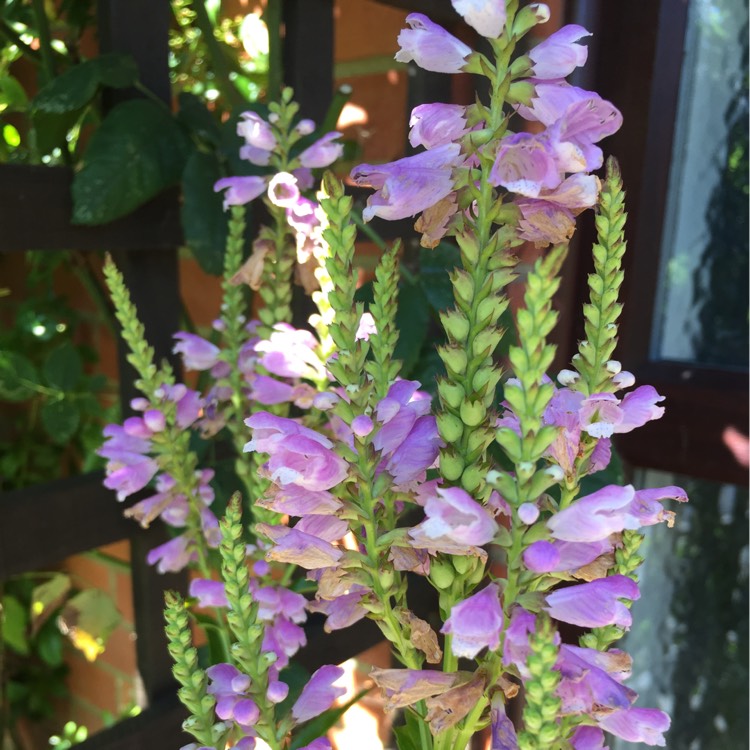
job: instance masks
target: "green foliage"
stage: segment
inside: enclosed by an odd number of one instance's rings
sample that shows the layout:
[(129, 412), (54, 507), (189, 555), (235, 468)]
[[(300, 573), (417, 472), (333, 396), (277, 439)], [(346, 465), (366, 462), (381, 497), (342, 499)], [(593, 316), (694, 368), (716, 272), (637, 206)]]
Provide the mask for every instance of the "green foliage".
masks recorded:
[(86, 740), (88, 736), (88, 729), (82, 725), (77, 725), (74, 721), (69, 721), (64, 726), (61, 735), (54, 735), (49, 738), (49, 745), (58, 750), (68, 750), (75, 745), (79, 744)]
[(91, 139), (81, 169), (76, 173), (73, 183), (73, 223), (91, 225), (106, 223), (129, 213), (165, 189), (179, 182), (188, 156), (189, 142), (186, 134), (166, 108), (150, 100), (133, 100), (116, 105)]

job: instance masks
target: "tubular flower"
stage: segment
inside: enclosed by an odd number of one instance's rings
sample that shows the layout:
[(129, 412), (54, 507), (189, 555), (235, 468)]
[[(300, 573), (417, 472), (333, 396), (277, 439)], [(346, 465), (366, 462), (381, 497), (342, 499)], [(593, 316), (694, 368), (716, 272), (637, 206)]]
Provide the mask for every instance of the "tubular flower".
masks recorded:
[(460, 73), (466, 64), (466, 59), (473, 50), (423, 14), (415, 13), (406, 16), (406, 22), (410, 28), (402, 30), (397, 39), (401, 49), (395, 54), (395, 59), (400, 62), (409, 62), (413, 60), (418, 66), (426, 70), (443, 73)]
[(361, 164), (352, 171), (351, 176), (357, 185), (373, 187), (378, 191), (368, 198), (367, 205), (363, 212), (364, 221), (369, 221), (376, 215), (389, 221), (411, 217), (433, 205), (454, 191), (452, 169), (462, 163), (459, 144), (448, 144), (389, 163), (378, 165)]

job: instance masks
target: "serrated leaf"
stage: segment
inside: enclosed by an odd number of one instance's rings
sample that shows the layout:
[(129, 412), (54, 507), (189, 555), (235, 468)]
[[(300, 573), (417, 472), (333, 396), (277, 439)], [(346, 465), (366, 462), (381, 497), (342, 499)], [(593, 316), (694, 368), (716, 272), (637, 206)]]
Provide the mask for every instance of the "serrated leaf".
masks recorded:
[(2, 637), (5, 644), (19, 654), (26, 655), (30, 652), (27, 634), (28, 615), (23, 606), (15, 597), (7, 595), (2, 598)]
[(75, 346), (69, 342), (64, 342), (49, 353), (43, 365), (43, 374), (48, 384), (64, 392), (68, 392), (74, 389), (83, 374), (83, 364), (81, 356)]
[(35, 367), (27, 358), (14, 352), (0, 351), (0, 399), (15, 402), (27, 400), (34, 395), (33, 385), (38, 383), (39, 378)]
[(188, 159), (182, 178), (183, 201), (181, 211), (186, 244), (203, 270), (209, 274), (221, 275), (223, 271), (225, 249), (228, 231), (227, 217), (223, 209), (222, 196), (213, 190), (213, 185), (222, 176), (219, 163), (214, 155), (194, 151)]
[(394, 358), (402, 361), (402, 376), (407, 377), (419, 358), (421, 350), (427, 334), (427, 330), (430, 320), (429, 303), (419, 284), (403, 280), (398, 297), (398, 310), (396, 316), (396, 327), (399, 332), (399, 340), (394, 353)]
[(113, 109), (92, 138), (83, 160), (83, 166), (73, 179), (73, 224), (93, 225), (106, 223), (129, 213), (167, 188), (179, 182), (182, 175), (189, 150), (188, 138), (174, 117), (163, 107), (154, 102), (146, 100), (131, 100), (118, 105)]
[(40, 413), (42, 425), (49, 436), (57, 443), (66, 443), (76, 431), (80, 422), (80, 414), (74, 403), (68, 399), (57, 400), (45, 402), (41, 408)]

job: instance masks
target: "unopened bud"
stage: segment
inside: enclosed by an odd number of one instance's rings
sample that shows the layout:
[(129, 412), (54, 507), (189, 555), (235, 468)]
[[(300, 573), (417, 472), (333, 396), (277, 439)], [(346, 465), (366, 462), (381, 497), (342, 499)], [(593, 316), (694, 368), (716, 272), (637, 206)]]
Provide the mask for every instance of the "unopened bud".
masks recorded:
[(608, 360), (605, 365), (607, 371), (611, 374), (616, 375), (620, 373), (622, 369), (622, 366), (620, 362), (615, 360)]
[(443, 477), (449, 481), (455, 481), (459, 479), (463, 471), (465, 465), (463, 460), (460, 456), (444, 453), (440, 457), (440, 469)]
[(435, 561), (430, 565), (430, 571), (429, 578), (438, 589), (448, 589), (452, 584), (455, 578), (455, 573), (452, 565), (442, 561), (439, 562)]
[(438, 415), (436, 419), (439, 433), (442, 438), (448, 443), (453, 443), (459, 440), (463, 434), (464, 424), (459, 418), (447, 412)]
[(477, 401), (464, 401), (460, 407), (460, 415), (464, 424), (470, 427), (475, 427), (483, 422), (487, 412), (482, 403)]
[(563, 369), (558, 373), (557, 378), (558, 382), (563, 386), (568, 386), (573, 384), (578, 381), (580, 377), (579, 373), (573, 370)]
[(517, 14), (513, 24), (513, 35), (519, 37), (525, 34), (536, 25), (546, 23), (550, 17), (550, 11), (548, 6), (543, 3), (535, 3), (525, 7)]

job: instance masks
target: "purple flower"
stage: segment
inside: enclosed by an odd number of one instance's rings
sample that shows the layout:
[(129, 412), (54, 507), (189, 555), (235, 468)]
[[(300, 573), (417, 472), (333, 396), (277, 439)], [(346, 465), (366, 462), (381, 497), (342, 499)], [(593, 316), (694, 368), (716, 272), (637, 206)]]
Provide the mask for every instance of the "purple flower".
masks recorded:
[(361, 315), (355, 337), (356, 340), (368, 341), (370, 337), (377, 334), (377, 330), (374, 319), (371, 313), (366, 312)]
[(280, 670), (288, 665), (290, 657), (294, 656), (300, 648), (306, 645), (306, 638), (304, 629), (284, 617), (279, 617), (265, 627), (263, 641), (261, 647), (262, 652), (274, 653), (276, 657), (274, 664), (275, 669)]
[[(506, 628), (503, 655), (503, 665), (515, 664), (522, 679), (526, 680), (531, 676), (526, 663), (530, 653), (529, 636), (536, 631), (536, 616), (521, 607), (515, 606), (510, 617), (510, 622)], [(559, 635), (556, 633), (555, 641), (559, 644)]]
[(216, 698), (216, 714), (221, 720), (237, 722), (244, 731), (248, 731), (258, 720), (260, 712), (253, 700), (247, 697), (247, 691), (250, 686), (250, 678), (230, 664), (226, 663), (220, 663), (207, 668), (206, 673), (210, 681), (206, 691)]
[(114, 462), (127, 465), (138, 462), (144, 459), (144, 455), (150, 452), (152, 444), (149, 440), (132, 434), (123, 426), (114, 424), (104, 426), (103, 433), (106, 439), (104, 444), (97, 450), (98, 454)]
[(506, 9), (504, 0), (451, 0), (454, 9), (463, 16), (464, 20), (481, 35), (493, 39), (499, 37), (506, 23)]
[(219, 348), (202, 337), (192, 334), (184, 332), (178, 332), (172, 337), (179, 341), (173, 348), (173, 352), (182, 354), (184, 363), (186, 368), (193, 370), (201, 371), (210, 369), (217, 363), (220, 352)]
[(619, 599), (635, 600), (640, 597), (640, 591), (636, 583), (630, 578), (620, 575), (614, 575), (609, 577), (557, 590), (547, 595), (547, 610), (552, 618), (583, 627), (602, 627), (608, 625), (616, 625), (625, 629), (629, 628), (632, 622), (632, 616), (629, 610)]
[(314, 740), (310, 743), (298, 749), (300, 750), (333, 750), (329, 740), (323, 737), (319, 737)]
[(183, 534), (149, 551), (147, 555), (147, 564), (152, 565), (156, 564), (159, 573), (178, 572), (182, 570), (192, 561), (198, 558), (187, 535)]
[(538, 573), (574, 571), (592, 562), (602, 555), (612, 550), (612, 544), (605, 540), (585, 543), (577, 542), (564, 542), (556, 541), (552, 542), (541, 540), (531, 544), (523, 553), (523, 562), (528, 569)]
[(244, 447), (245, 452), (255, 451), (268, 453), (271, 457), (265, 466), (274, 482), (281, 485), (296, 484), (313, 491), (328, 490), (343, 481), (347, 477), (348, 469), (346, 462), (333, 452), (331, 441), (313, 430), (304, 427), (293, 420), (275, 416), (265, 412), (259, 412), (244, 422), (253, 429), (253, 438)]
[(266, 405), (273, 405), (292, 401), (294, 398), (294, 386), (265, 375), (254, 375), (251, 380), (251, 398), (261, 404)]
[(518, 742), (516, 733), (512, 722), (506, 713), (505, 708), (504, 701), (502, 693), (498, 692), (492, 698), (491, 704), (490, 721), (491, 719), (490, 731), (491, 743), (490, 750), (518, 750)]
[(363, 212), (364, 221), (369, 221), (376, 215), (387, 220), (395, 220), (411, 217), (433, 205), (454, 191), (452, 169), (462, 162), (459, 144), (448, 144), (389, 163), (377, 165), (362, 164), (352, 170), (351, 176), (357, 185), (373, 187), (378, 191), (368, 198), (367, 206)]
[(623, 486), (610, 485), (577, 500), (567, 508), (557, 513), (548, 520), (547, 525), (555, 539), (571, 542), (596, 542), (607, 538), (610, 534), (620, 532), (626, 529), (633, 530), (663, 521), (671, 522), (674, 514), (663, 509), (658, 501), (669, 498), (682, 502), (688, 501), (685, 491), (675, 486), (636, 491), (632, 485)]
[(410, 126), (409, 141), (413, 147), (422, 146), (429, 149), (448, 144), (456, 140), (467, 132), (466, 115), (466, 108), (461, 105), (438, 103), (420, 104), (412, 110), (409, 126)]
[(289, 692), (289, 687), (285, 682), (277, 680), (270, 680), (266, 695), (267, 699), (272, 703), (276, 704), (285, 700)]
[(276, 145), (276, 138), (270, 125), (256, 113), (248, 110), (240, 115), (241, 119), (237, 126), (237, 133), (240, 137), (244, 138), (247, 144), (256, 148), (266, 151), (270, 151), (274, 149)]
[(361, 603), (366, 591), (365, 587), (355, 584), (350, 592), (331, 599), (318, 598), (307, 606), (310, 611), (327, 615), (324, 631), (329, 632), (345, 628), (364, 618), (368, 614), (368, 610)]
[(665, 713), (657, 709), (632, 707), (628, 709), (615, 711), (598, 719), (598, 724), (605, 730), (629, 742), (642, 742), (650, 746), (667, 746), (663, 734), (669, 729), (671, 722), (669, 716)]
[(535, 78), (543, 80), (550, 80), (566, 78), (576, 68), (583, 66), (587, 59), (588, 51), (586, 47), (577, 43), (579, 39), (592, 35), (586, 29), (578, 25), (566, 25), (541, 42), (529, 52), (529, 56), (533, 63), (533, 74)]
[(406, 63), (413, 60), (417, 65), (426, 70), (443, 73), (460, 73), (466, 64), (466, 59), (473, 50), (423, 14), (414, 13), (406, 16), (406, 22), (410, 28), (402, 30), (397, 38), (401, 49), (394, 55), (397, 61)]
[(301, 196), (297, 184), (297, 179), (291, 174), (287, 172), (278, 172), (270, 181), (268, 185), (268, 195), (270, 202), (279, 207), (285, 208), (289, 208), (295, 205)]
[(518, 226), (520, 238), (533, 243), (539, 247), (567, 242), (572, 236), (575, 230), (575, 222), (573, 214), (567, 209), (545, 200), (530, 199), (526, 200), (517, 200), (516, 204), (521, 211), (521, 219)]
[(322, 540), (315, 536), (284, 526), (271, 526), (267, 524), (257, 524), (256, 528), (259, 534), (266, 536), (273, 541), (274, 545), (267, 554), (267, 559), (296, 564), (309, 570), (328, 567), (337, 563), (341, 558), (344, 552), (328, 542)]
[(293, 706), (291, 713), (296, 723), (302, 723), (318, 715), (329, 708), (335, 700), (346, 692), (345, 688), (334, 686), (335, 681), (343, 676), (344, 670), (337, 666), (327, 665), (317, 669), (303, 689), (299, 697)]
[(295, 329), (288, 324), (280, 323), (275, 325), (273, 331), (267, 340), (259, 341), (255, 346), (255, 352), (260, 354), (260, 364), (270, 373), (279, 377), (300, 378), (315, 380), (325, 378), (326, 371), (316, 352), (319, 343), (309, 331)]
[(413, 546), (455, 554), (465, 554), (468, 547), (478, 547), (490, 542), (499, 528), (488, 511), (461, 488), (451, 487), (443, 489), (437, 488), (437, 494), (427, 498), (424, 508), (426, 519), (409, 531)]
[(282, 616), (295, 623), (304, 622), (306, 618), (305, 609), (307, 602), (304, 596), (280, 586), (266, 586), (253, 591), (253, 599), (259, 604), (258, 618), (263, 621), (270, 621), (277, 617)]
[(604, 735), (601, 729), (597, 727), (587, 726), (579, 726), (574, 732), (571, 738), (571, 743), (574, 750), (609, 750), (604, 745)]
[(664, 408), (655, 405), (665, 399), (651, 386), (646, 385), (639, 387), (625, 395), (620, 405), (623, 415), (623, 419), (615, 428), (616, 433), (627, 433), (638, 427), (645, 425), (648, 421), (659, 419), (664, 413)]
[(373, 429), (373, 424), (372, 419), (368, 416), (363, 414), (356, 416), (352, 422), (352, 430), (354, 434), (360, 437), (365, 437), (371, 433)]
[(341, 157), (343, 150), (343, 144), (333, 142), (342, 137), (342, 133), (334, 131), (323, 136), (306, 149), (299, 155), (299, 159), (302, 166), (306, 168), (320, 168), (327, 167)]
[(637, 693), (621, 684), (597, 664), (597, 656), (601, 653), (590, 649), (571, 647), (564, 644), (560, 648), (559, 657), (555, 667), (562, 675), (556, 694), (562, 699), (562, 714), (589, 714), (605, 710), (629, 708), (637, 697)]
[(145, 487), (151, 480), (159, 469), (158, 464), (152, 459), (141, 457), (141, 460), (128, 465), (122, 465), (112, 461), (108, 462), (106, 469), (107, 475), (104, 481), (104, 486), (117, 492), (117, 500), (122, 501), (131, 495)]
[(451, 649), (455, 656), (473, 658), (485, 647), (493, 650), (498, 649), (503, 622), (503, 615), (499, 597), (499, 587), (494, 582), (479, 592), (452, 607), (450, 616), (443, 626), (441, 632), (452, 636)]
[(556, 160), (554, 151), (548, 139), (542, 136), (525, 133), (517, 133), (502, 139), (490, 175), (490, 182), (494, 185), (500, 185), (510, 191), (531, 198), (537, 198), (543, 189), (551, 190), (559, 186), (562, 180), (562, 175)]
[(210, 607), (227, 607), (228, 603), (223, 582), (209, 579), (194, 579), (190, 581), (189, 590), (189, 595), (198, 599), (198, 606), (203, 608)]
[(263, 194), (266, 190), (267, 178), (255, 176), (221, 178), (214, 184), (214, 193), (226, 189), (223, 205), (225, 211), (231, 205), (245, 205)]
[(311, 514), (334, 514), (342, 507), (342, 503), (328, 491), (313, 491), (297, 485), (288, 485), (281, 487), (271, 487), (265, 497), (259, 499), (256, 503), (262, 507), (283, 514), (294, 516), (305, 516)]

